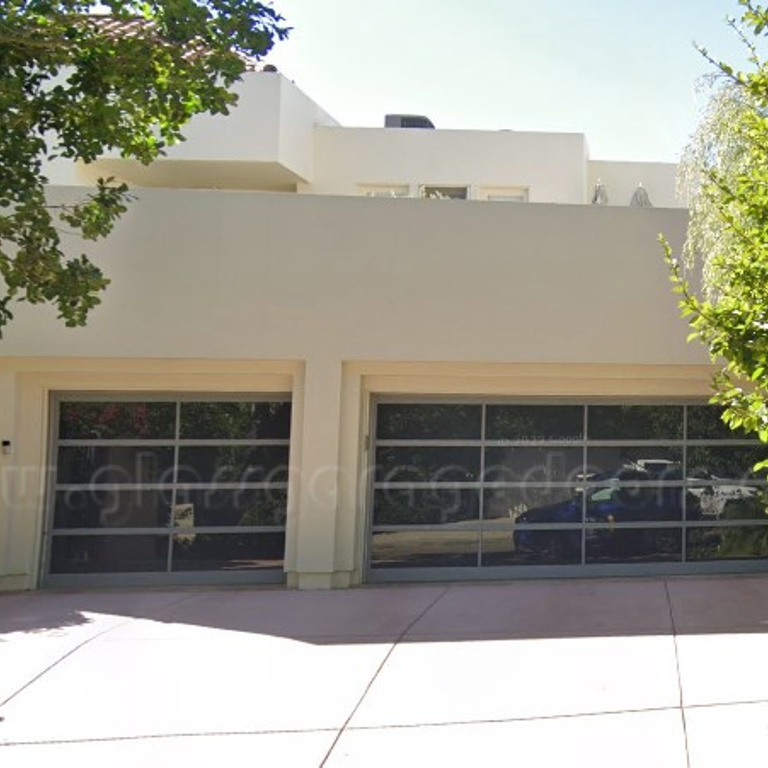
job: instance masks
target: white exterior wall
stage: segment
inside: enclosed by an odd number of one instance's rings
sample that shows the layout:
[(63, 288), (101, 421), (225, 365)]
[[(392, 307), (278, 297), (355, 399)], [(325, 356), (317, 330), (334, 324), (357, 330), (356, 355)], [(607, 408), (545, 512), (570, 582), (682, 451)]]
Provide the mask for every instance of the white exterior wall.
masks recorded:
[[(135, 186), (174, 188), (212, 188), (294, 190), (297, 182), (313, 177), (314, 131), (316, 125), (336, 125), (335, 121), (291, 82), (277, 72), (249, 72), (234, 88), (240, 99), (228, 116), (202, 114), (193, 118), (183, 131), (186, 141), (168, 148), (166, 156), (147, 167), (133, 161), (122, 161), (117, 153), (112, 153), (89, 166), (78, 167), (78, 177), (82, 183), (92, 183), (100, 176), (112, 175)], [(57, 170), (56, 180), (70, 181)]]
[(276, 77), (280, 84), (280, 109), (278, 125), (278, 162), (291, 170), (304, 180), (308, 181), (314, 179), (315, 137), (315, 129), (319, 126), (336, 126), (337, 122), (291, 82), (281, 75), (274, 73), (261, 73), (258, 77)]
[(312, 185), (301, 186), (301, 191), (319, 194), (360, 195), (359, 185), (390, 185), (412, 184), (530, 188), (531, 202), (583, 203), (586, 195), (586, 147), (583, 135), (490, 131), (333, 127), (321, 126), (316, 129), (315, 146), (316, 150), (315, 173)]
[[(140, 197), (109, 239), (94, 250), (114, 282), (86, 329), (64, 329), (47, 308), (20, 308), (0, 347), (0, 438), (13, 440), (14, 455), (0, 457), (4, 491), (0, 495), (0, 589), (30, 588), (37, 584), (43, 526), (49, 394), (64, 391), (173, 392), (292, 392), (294, 404), (286, 565), (290, 585), (304, 587), (344, 586), (361, 581), (366, 532), (365, 503), (366, 436), (371, 397), (377, 393), (589, 397), (707, 397), (709, 366), (700, 347), (685, 344), (686, 326), (679, 318), (656, 237), (661, 230), (679, 248), (686, 221), (684, 211), (536, 204), (516, 206), (446, 201), (382, 200), (241, 193), (141, 190)], [(57, 190), (57, 197), (71, 198), (78, 190)]]
[(55, 321), (51, 310), (21, 307), (3, 342), (4, 355), (61, 355), (155, 357), (302, 359), (314, 353), (349, 359), (521, 361), (548, 362), (673, 363), (701, 361), (697, 348), (684, 344), (684, 326), (678, 319), (656, 235), (662, 230), (679, 246), (686, 219), (683, 211), (542, 205), (515, 206), (453, 201), (347, 199), (255, 193), (140, 190), (139, 198), (108, 240), (95, 249), (113, 283), (87, 329), (68, 330)]
[(638, 183), (643, 182), (655, 207), (683, 207), (675, 193), (675, 165), (660, 163), (630, 163), (590, 160), (584, 135), (498, 131), (343, 127), (280, 73), (247, 73), (236, 89), (240, 101), (228, 116), (198, 115), (183, 131), (188, 140), (167, 150), (167, 156), (147, 167), (111, 153), (88, 167), (57, 160), (46, 167), (52, 185), (92, 185), (99, 176), (113, 176), (135, 186), (187, 189), (230, 189), (276, 191), (352, 196), (360, 195), (364, 186), (406, 186), (417, 197), (419, 185), (468, 186), (472, 197), (483, 197), (483, 190), (518, 188), (528, 189), (530, 202), (577, 204), (589, 203), (598, 178), (605, 184), (612, 206), (627, 206)]

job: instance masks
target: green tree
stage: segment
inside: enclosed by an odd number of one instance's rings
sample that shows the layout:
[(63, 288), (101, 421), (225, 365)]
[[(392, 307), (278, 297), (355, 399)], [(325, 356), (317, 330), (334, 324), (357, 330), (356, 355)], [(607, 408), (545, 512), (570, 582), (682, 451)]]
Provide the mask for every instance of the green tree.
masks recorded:
[(67, 326), (83, 325), (109, 281), (84, 253), (73, 259), (62, 252), (62, 231), (73, 232), (88, 241), (107, 236), (131, 199), (127, 187), (102, 178), (95, 189), (75, 205), (51, 206), (46, 199), (45, 161), (61, 158), (90, 164), (109, 149), (146, 164), (163, 154), (165, 147), (182, 140), (181, 127), (197, 113), (226, 114), (237, 98), (230, 89), (249, 65), (270, 50), (274, 42), (288, 35), (281, 16), (269, 6), (254, 0), (47, 0), (1, 0), (0, 11), (0, 333), (13, 317), (11, 307), (15, 302), (52, 303)]
[(675, 291), (680, 295), (680, 309), (693, 327), (689, 339), (699, 339), (708, 349), (713, 361), (720, 366), (714, 377), (714, 401), (724, 406), (723, 418), (730, 427), (757, 434), (763, 442), (768, 442), (768, 63), (759, 51), (768, 33), (768, 9), (749, 0), (739, 0), (744, 9), (740, 22), (728, 20), (745, 44), (748, 57), (743, 71), (715, 60), (702, 48), (702, 53), (715, 67), (710, 101), (701, 122), (683, 156), (680, 177), (690, 207), (690, 222), (682, 259), (686, 267), (701, 266), (701, 289), (693, 287), (665, 241), (666, 254)]

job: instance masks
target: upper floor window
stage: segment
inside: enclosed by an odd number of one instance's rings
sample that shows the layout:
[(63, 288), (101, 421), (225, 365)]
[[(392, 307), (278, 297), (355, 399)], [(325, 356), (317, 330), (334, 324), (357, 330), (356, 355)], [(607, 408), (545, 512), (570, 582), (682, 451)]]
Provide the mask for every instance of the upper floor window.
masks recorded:
[(464, 200), (469, 199), (469, 188), (466, 186), (444, 186), (422, 185), (420, 188), (420, 197), (430, 199), (457, 199)]
[(464, 200), (473, 200), (511, 202), (527, 202), (529, 198), (529, 188), (520, 186), (497, 187), (470, 185), (443, 185), (411, 183), (407, 184), (359, 184), (358, 188), (360, 195), (377, 198), (408, 198)]
[(479, 191), (479, 199), (490, 201), (507, 202), (528, 202), (529, 198), (529, 189), (522, 187), (481, 187)]
[(360, 190), (361, 194), (368, 197), (383, 198), (402, 198), (410, 196), (410, 186), (406, 184), (402, 185), (360, 185)]

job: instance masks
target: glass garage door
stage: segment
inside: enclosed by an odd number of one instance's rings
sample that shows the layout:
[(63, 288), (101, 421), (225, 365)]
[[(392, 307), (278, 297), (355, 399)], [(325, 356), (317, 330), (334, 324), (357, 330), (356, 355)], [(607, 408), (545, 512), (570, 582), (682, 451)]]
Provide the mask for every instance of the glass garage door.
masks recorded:
[(375, 409), (368, 562), (368, 580), (480, 578), (760, 570), (768, 566), (768, 489), (764, 478), (751, 469), (768, 451), (753, 439), (731, 432), (720, 420), (720, 409), (708, 405), (664, 404), (513, 404), (501, 402), (394, 402), (379, 402)]
[(107, 585), (280, 581), (283, 575), (291, 406), (287, 399), (167, 399), (148, 397), (143, 399), (91, 398), (60, 398), (54, 405), (52, 463), (43, 583), (49, 586)]

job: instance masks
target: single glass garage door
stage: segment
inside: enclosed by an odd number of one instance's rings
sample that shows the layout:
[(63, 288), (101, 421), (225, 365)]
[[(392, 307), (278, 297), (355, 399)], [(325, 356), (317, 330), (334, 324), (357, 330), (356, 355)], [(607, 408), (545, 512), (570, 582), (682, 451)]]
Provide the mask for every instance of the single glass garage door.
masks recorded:
[(765, 458), (768, 450), (757, 441), (729, 430), (721, 421), (719, 408), (697, 404), (596, 403), (592, 404), (513, 404), (495, 401), (466, 403), (381, 401), (375, 406), (368, 562), (368, 580), (485, 578), (764, 570), (768, 564), (768, 496), (765, 478), (752, 471), (755, 463)]
[(291, 405), (286, 398), (265, 399), (167, 399), (149, 396), (129, 399), (60, 397), (53, 404), (52, 478), (50, 483), (43, 581), (46, 586), (117, 585), (281, 581), (283, 577)]

